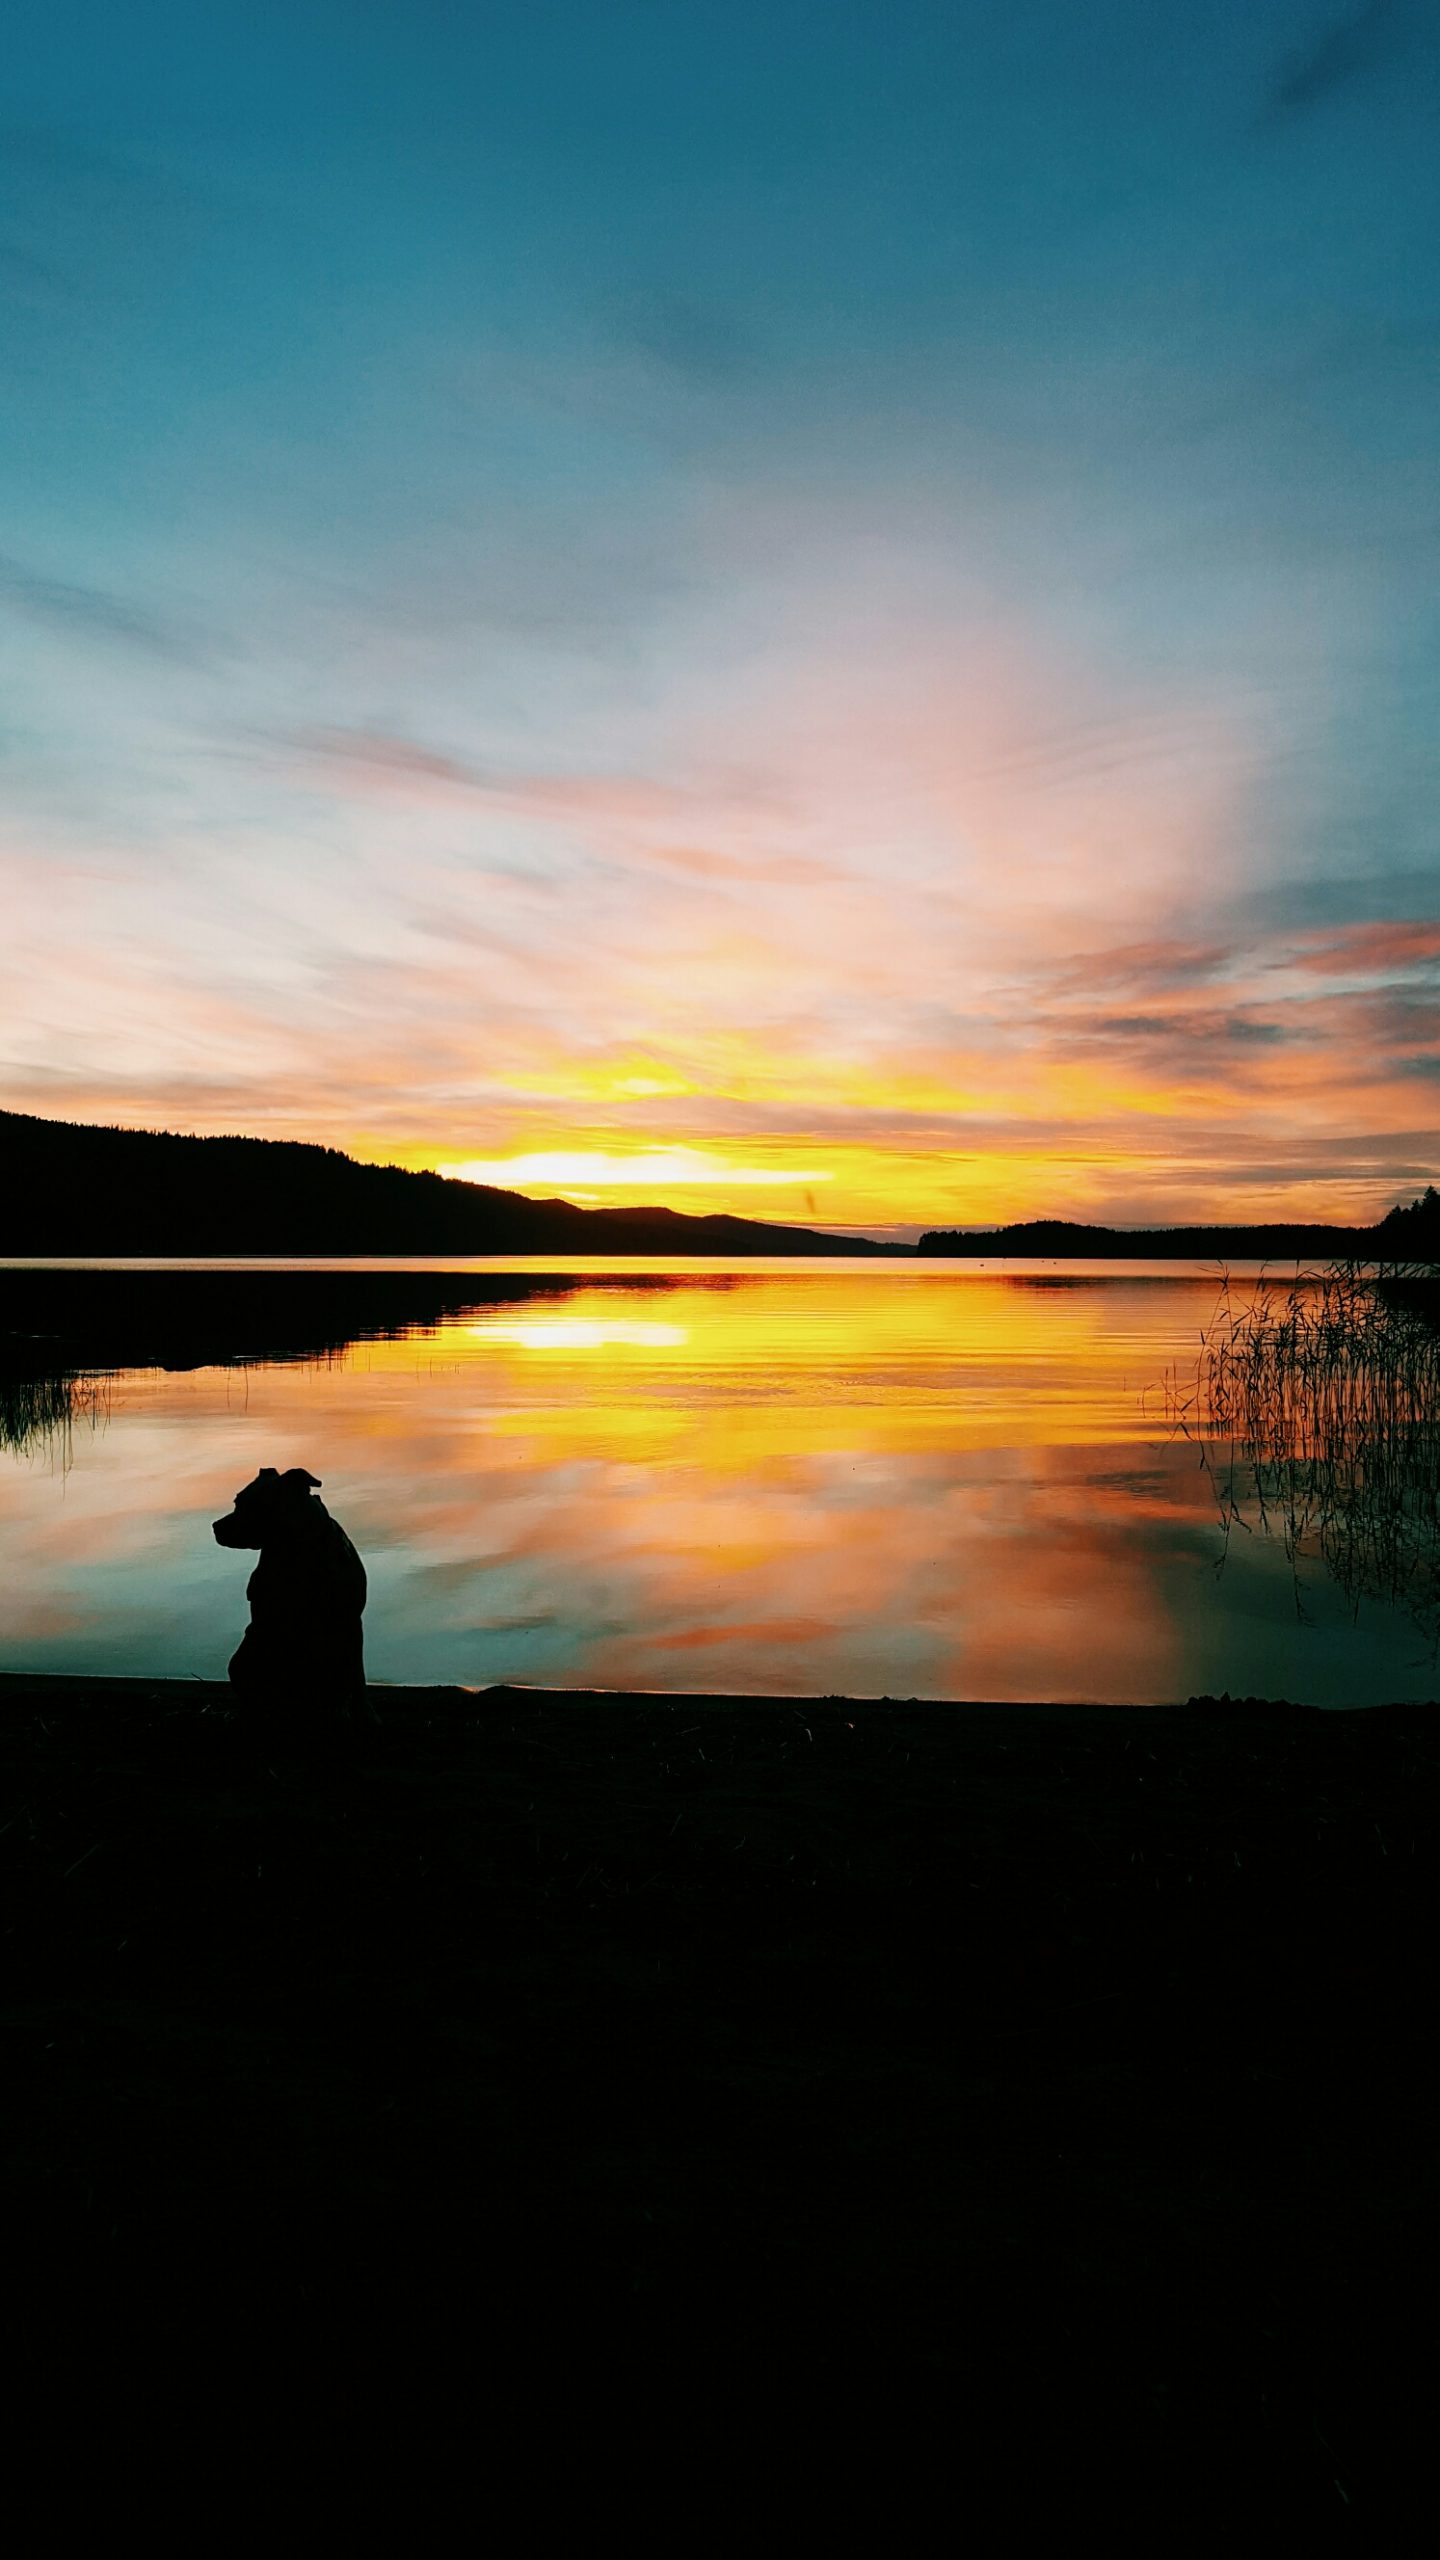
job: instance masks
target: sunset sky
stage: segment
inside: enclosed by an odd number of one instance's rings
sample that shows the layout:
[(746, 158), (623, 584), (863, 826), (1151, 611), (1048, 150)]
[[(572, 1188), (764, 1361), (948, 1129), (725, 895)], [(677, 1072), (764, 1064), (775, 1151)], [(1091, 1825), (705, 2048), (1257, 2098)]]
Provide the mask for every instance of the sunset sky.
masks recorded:
[(674, 0), (134, 0), (124, 8), (57, 0), (11, 49), (0, 192), (5, 352), (0, 529), (0, 1105), (67, 1118), (299, 1137), (589, 1201), (649, 1201), (899, 1233), (1020, 1216), (1370, 1218), (1440, 1175), (1440, 895), (1435, 786), (1440, 717), (1440, 9), (1433, 0)]

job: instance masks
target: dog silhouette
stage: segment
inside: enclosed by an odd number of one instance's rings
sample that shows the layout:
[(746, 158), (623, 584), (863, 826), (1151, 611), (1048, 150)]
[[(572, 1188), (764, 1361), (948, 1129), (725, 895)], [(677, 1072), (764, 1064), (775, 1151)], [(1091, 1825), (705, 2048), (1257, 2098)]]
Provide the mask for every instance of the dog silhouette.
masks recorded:
[(378, 1722), (365, 1689), (362, 1618), (368, 1592), (365, 1568), (349, 1538), (318, 1498), (319, 1480), (300, 1467), (282, 1473), (269, 1466), (237, 1494), (231, 1514), (213, 1523), (213, 1535), (222, 1548), (259, 1549), (259, 1561), (246, 1586), (251, 1621), (228, 1667), (231, 1684), (261, 1711), (289, 1693), (301, 1704), (344, 1708), (354, 1723)]

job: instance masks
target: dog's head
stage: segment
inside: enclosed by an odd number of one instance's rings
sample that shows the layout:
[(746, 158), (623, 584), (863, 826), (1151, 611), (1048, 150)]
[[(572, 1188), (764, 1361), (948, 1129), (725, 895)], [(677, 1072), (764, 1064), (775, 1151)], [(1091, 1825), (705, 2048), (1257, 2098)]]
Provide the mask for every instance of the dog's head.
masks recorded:
[(231, 1514), (213, 1523), (213, 1536), (224, 1548), (259, 1549), (271, 1540), (289, 1535), (312, 1510), (312, 1495), (321, 1482), (302, 1468), (293, 1468), (282, 1474), (273, 1468), (262, 1468), (258, 1476), (237, 1494)]

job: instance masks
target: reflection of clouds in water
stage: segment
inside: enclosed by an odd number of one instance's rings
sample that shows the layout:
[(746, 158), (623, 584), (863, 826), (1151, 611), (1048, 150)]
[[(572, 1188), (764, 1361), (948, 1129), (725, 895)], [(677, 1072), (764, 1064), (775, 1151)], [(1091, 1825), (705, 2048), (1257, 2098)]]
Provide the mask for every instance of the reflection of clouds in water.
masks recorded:
[(527, 1320), (497, 1319), (465, 1327), (467, 1339), (517, 1345), (529, 1349), (591, 1350), (620, 1346), (660, 1349), (680, 1347), (690, 1340), (687, 1327), (613, 1319), (556, 1318)]
[(481, 1306), (410, 1337), (359, 1342), (343, 1363), (117, 1377), (107, 1430), (77, 1433), (68, 1475), (0, 1463), (0, 1578), (9, 1591), (4, 1666), (218, 1674), (244, 1620), (243, 1573), (210, 1542), (209, 1521), (260, 1464), (306, 1464), (364, 1557), (372, 1580), (366, 1651), (374, 1678), (895, 1696), (1162, 1699), (1208, 1688), (1353, 1700), (1416, 1693), (1409, 1628), (1349, 1630), (1341, 1592), (1324, 1630), (1297, 1629), (1282, 1544), (1256, 1537), (1216, 1586), (1217, 1531), (1208, 1480), (1141, 1397), (1214, 1311), (1213, 1281), (1102, 1282), (1058, 1297), (991, 1277), (738, 1275), (723, 1288), (583, 1285), (563, 1303)]

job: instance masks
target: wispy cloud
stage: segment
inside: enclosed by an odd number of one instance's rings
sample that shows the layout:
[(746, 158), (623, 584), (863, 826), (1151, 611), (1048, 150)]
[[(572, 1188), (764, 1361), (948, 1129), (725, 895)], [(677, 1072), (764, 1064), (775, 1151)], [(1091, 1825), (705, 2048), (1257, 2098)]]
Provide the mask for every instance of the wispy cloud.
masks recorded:
[(780, 851), (748, 853), (670, 836), (677, 827), (693, 830), (711, 821), (731, 830), (773, 805), (755, 785), (728, 775), (686, 784), (617, 773), (519, 773), (487, 768), (468, 760), (374, 728), (321, 727), (277, 742), (276, 753), (297, 758), (302, 769), (346, 791), (416, 800), (470, 800), (529, 822), (581, 832), (606, 852), (706, 883), (815, 883), (836, 876), (831, 866)]
[(191, 665), (198, 655), (208, 655), (212, 644), (206, 635), (107, 591), (40, 572), (12, 556), (0, 555), (0, 604), (60, 631), (139, 650), (153, 657)]
[(168, 264), (168, 253), (192, 228), (198, 208), (195, 192), (157, 164), (60, 124), (12, 124), (0, 129), (0, 281), (25, 301), (40, 299), (79, 318), (82, 307), (138, 297)]
[(1434, 968), (1440, 961), (1440, 921), (1385, 921), (1358, 924), (1341, 933), (1308, 937), (1288, 953), (1277, 954), (1275, 963), (1326, 977), (1393, 976)]
[(701, 296), (651, 288), (633, 295), (617, 314), (618, 333), (660, 364), (705, 385), (728, 383), (752, 371), (758, 355), (753, 333), (743, 326), (734, 309)]
[[(358, 46), (342, 0), (256, 30), (221, 11), (200, 64), (145, 1), (94, 19), (80, 70), (56, 31), (28, 91), (35, 128), (0, 159), (0, 227), (16, 320), (0, 598), (7, 640), (3, 1091), (87, 1114), (273, 1130), (445, 1163), (585, 1156), (643, 1168), (689, 1147), (777, 1178), (715, 1205), (792, 1204), (784, 1181), (826, 1170), (825, 1214), (880, 1219), (1220, 1211), (1271, 1186), (1267, 1206), (1376, 1210), (1432, 1144), (1436, 913), (1428, 856), (1435, 640), (1419, 529), (1434, 525), (1432, 147), (1422, 129), (1429, 0), (1293, 0), (1258, 12), (1100, 11), (1034, 0), (1036, 61), (1021, 81), (1004, 12), (860, 9), (837, 45), (790, 42), (805, 9), (734, 0), (730, 70), (679, 10), (658, 44), (647, 11), (462, 12), (439, 50), (374, 10)], [(1233, 147), (1263, 90), (1288, 146)]]
[(1265, 108), (1265, 119), (1273, 124), (1301, 115), (1363, 79), (1383, 58), (1404, 30), (1405, 11), (1402, 0), (1361, 0), (1359, 4), (1319, 26), (1308, 41), (1293, 50), (1276, 74)]
[(1118, 989), (1156, 993), (1210, 981), (1225, 971), (1236, 957), (1233, 944), (1191, 941), (1171, 938), (1092, 951), (1055, 972), (1049, 982), (1053, 996), (1077, 996), (1090, 1002)]
[(437, 792), (447, 796), (492, 796), (496, 779), (465, 759), (380, 729), (330, 726), (297, 732), (287, 738), (263, 742), (266, 753), (291, 757), (354, 790), (417, 796)]

